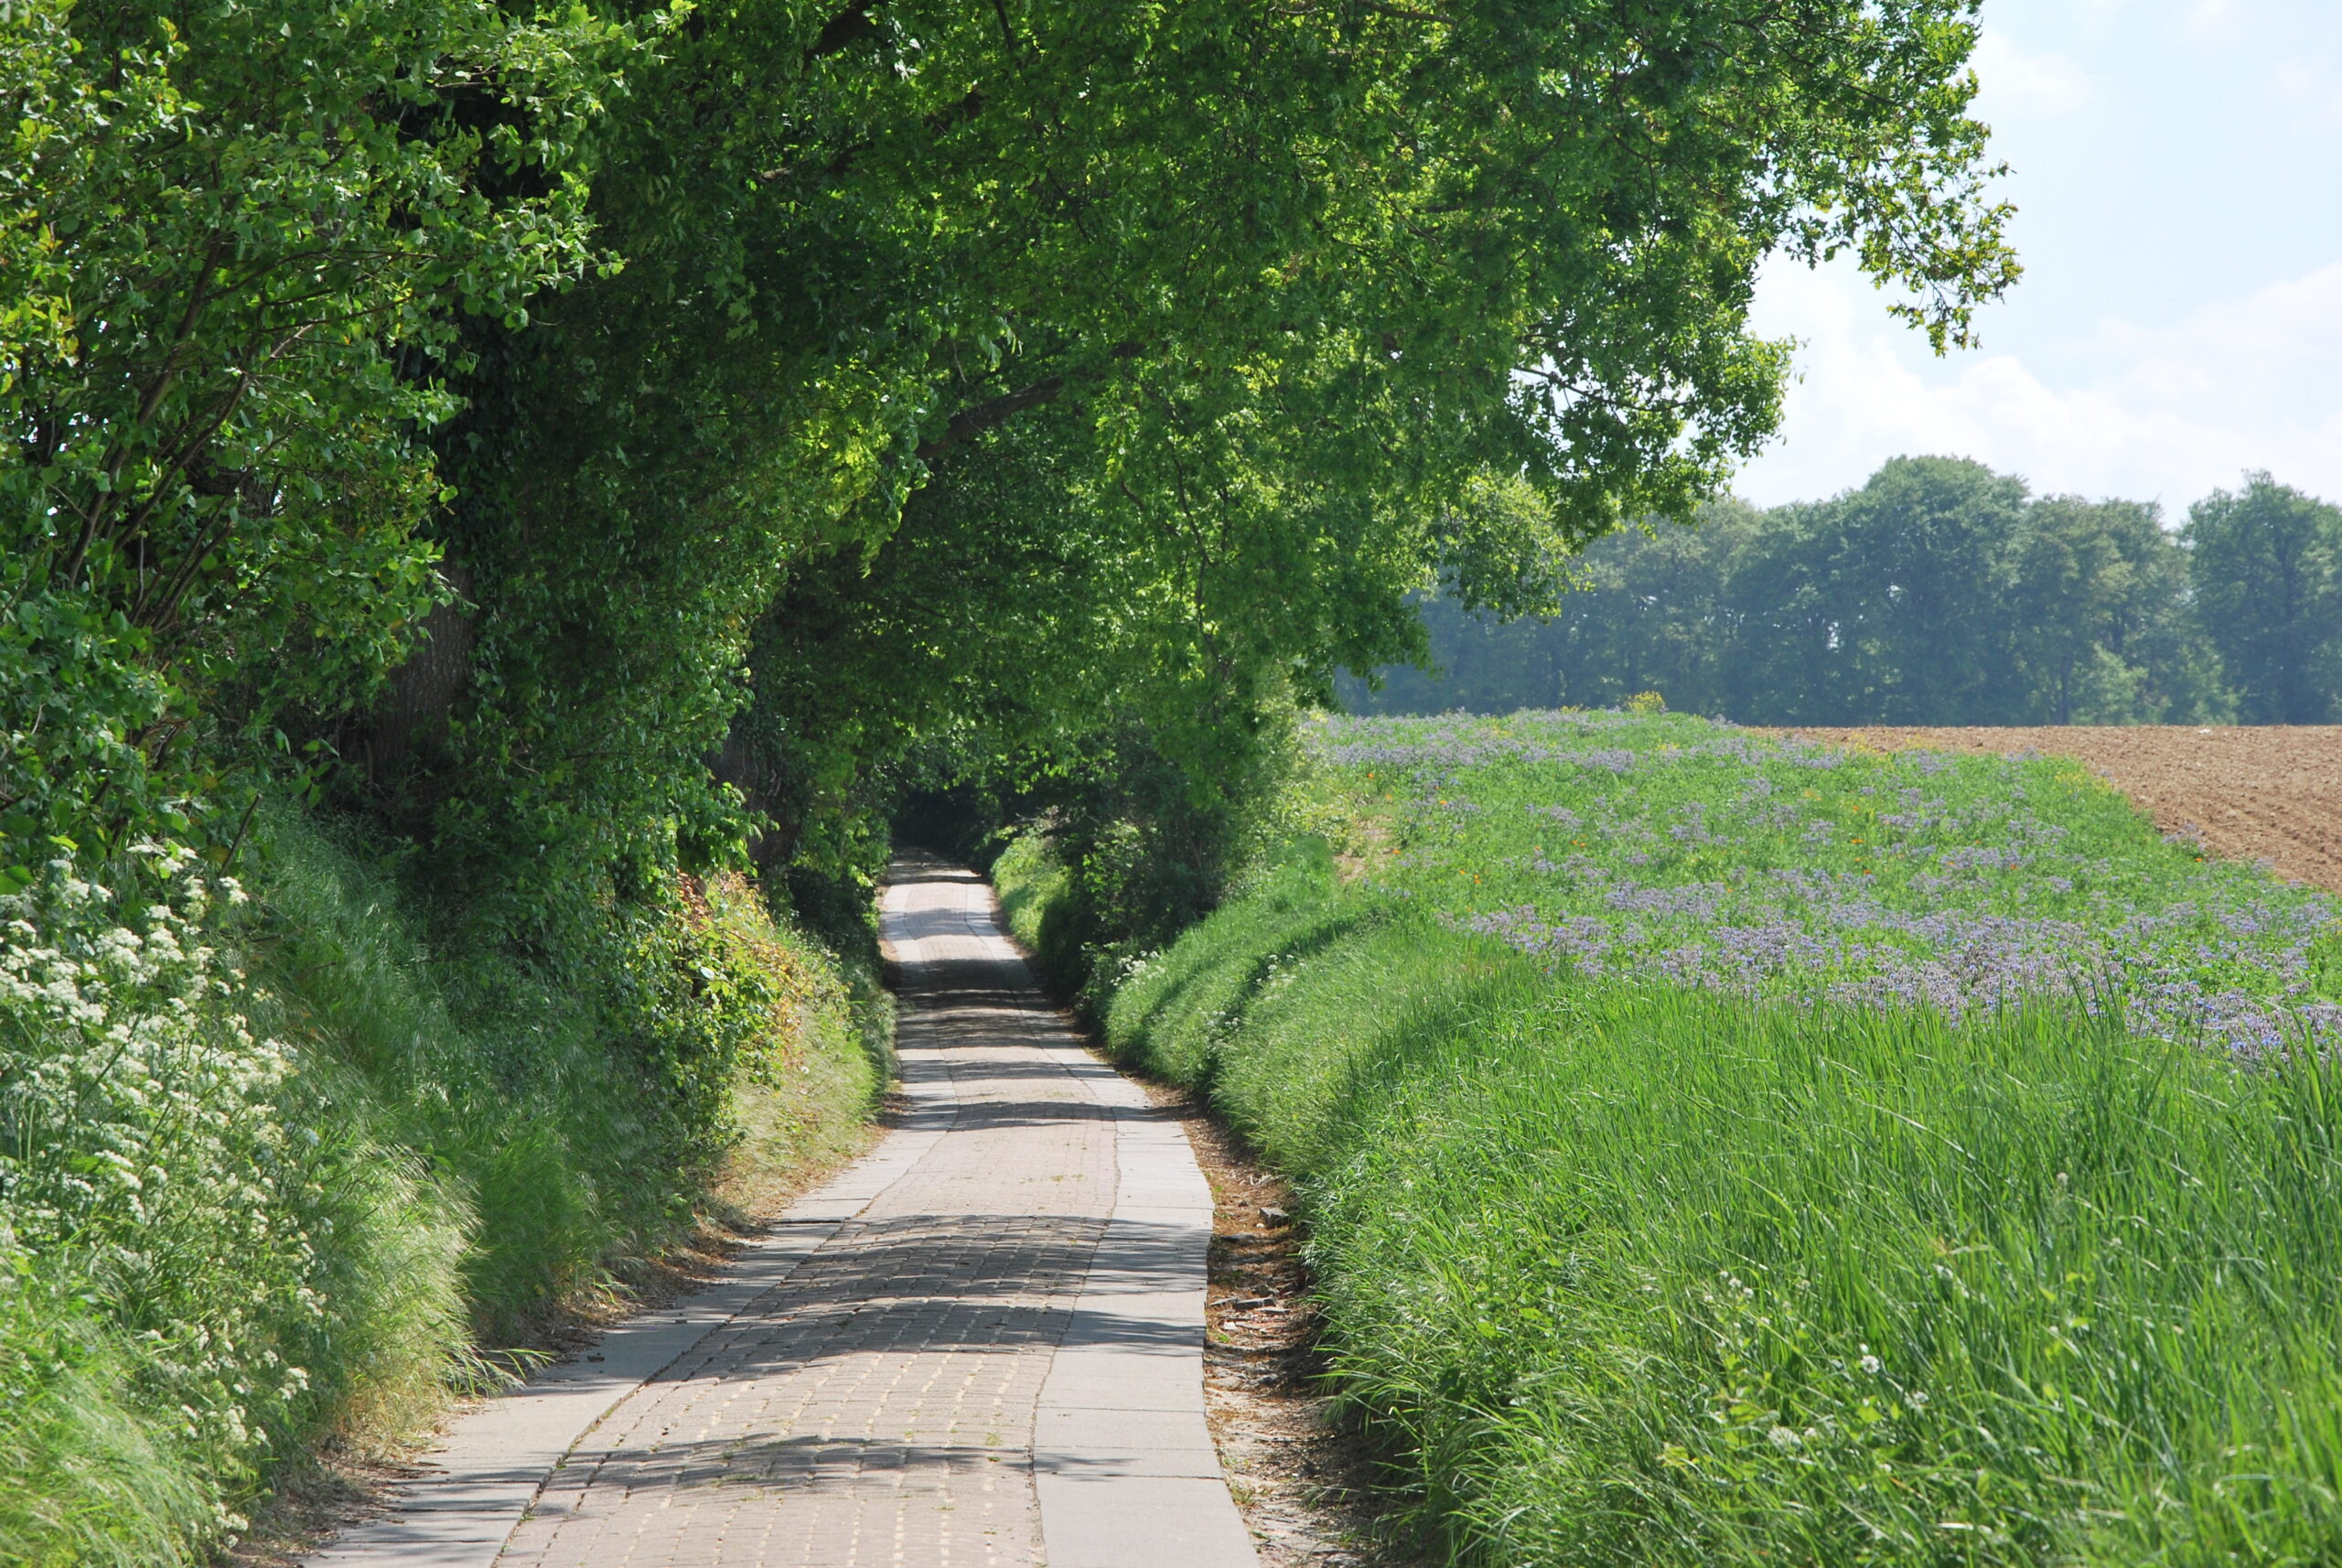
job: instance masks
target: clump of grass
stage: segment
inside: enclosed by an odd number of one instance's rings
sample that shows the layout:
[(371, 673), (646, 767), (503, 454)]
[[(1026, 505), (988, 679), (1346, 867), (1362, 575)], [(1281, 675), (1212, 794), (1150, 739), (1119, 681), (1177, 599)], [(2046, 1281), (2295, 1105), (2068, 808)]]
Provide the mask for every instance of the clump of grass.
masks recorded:
[(1083, 942), (1081, 901), (1072, 877), (1046, 832), (1027, 831), (1012, 836), (990, 872), (1010, 932), (1032, 960), (1042, 983), (1093, 1019), (1101, 1013), (1122, 965), (1117, 956)]
[[(365, 1122), (385, 1146), (418, 1152), (431, 1170), (435, 1201), (463, 1215), (457, 1292), (474, 1342), (492, 1351), (530, 1339), (550, 1311), (622, 1295), (627, 1265), (689, 1232), (697, 1208), (721, 1181), (782, 1184), (853, 1145), (889, 1060), (891, 1006), (873, 975), (852, 969), (766, 905), (757, 890), (735, 877), (688, 886), (676, 915), (644, 941), (630, 1015), (614, 1020), (607, 1000), (575, 994), (502, 960), (457, 961), (433, 950), (392, 886), (306, 825), (283, 820), (270, 843), (258, 959), (275, 983), (279, 1027), (316, 1041), (325, 1071), (343, 1075), (336, 1113)], [(673, 1092), (643, 1070), (656, 1065), (666, 1079), (694, 1074), (701, 1056), (716, 1061), (705, 1107), (682, 1124), (661, 1103)], [(648, 1024), (682, 1035), (681, 1044), (621, 1036)], [(702, 1037), (714, 1030), (732, 1036), (727, 1056)]]
[(189, 1544), (217, 1528), (216, 1498), (156, 1427), (136, 1381), (134, 1361), (91, 1321), (86, 1309), (32, 1273), (30, 1258), (0, 1251), (0, 1561), (37, 1568), (149, 1568), (189, 1561)]
[(2067, 1012), (2012, 1013), (1955, 1026), (1924, 1013), (1820, 1015), (1778, 1005), (1610, 989), (1595, 996), (1520, 996), (1413, 1047), (1316, 1182), (1313, 1216), (1338, 1368), (1358, 1404), (1427, 1460), (1425, 1501), (1452, 1537), (1504, 1562), (2322, 1562), (2342, 1550), (2334, 1345), (2342, 1327), (2342, 1174), (2333, 1071), (2297, 1064), (2250, 1072)]
[(708, 882), (703, 900), (708, 923), (772, 984), (770, 1047), (740, 1079), (733, 1097), (739, 1134), (711, 1186), (712, 1195), (730, 1220), (747, 1223), (770, 1214), (813, 1174), (840, 1165), (865, 1147), (877, 1098), (892, 1076), (894, 1008), (875, 971), (828, 952), (792, 922), (775, 918), (755, 889), (735, 876)]
[(1062, 918), (1068, 894), (1067, 873), (1052, 854), (1046, 834), (1024, 832), (1013, 837), (995, 862), (991, 875), (1011, 933), (1028, 952), (1039, 953), (1054, 945), (1053, 932), (1046, 928), (1054, 910)]
[[(2218, 1035), (2143, 1030), (2119, 994), (2014, 991), (1951, 1010), (1920, 997), (1832, 995), (1842, 969), (1788, 970), (1769, 987), (1703, 986), (1639, 964), (1579, 965), (1473, 929), (1469, 867), (1506, 865), (1514, 826), (1492, 801), (1593, 814), (1643, 763), (1615, 735), (1639, 722), (1649, 751), (1720, 737), (1693, 720), (1596, 718), (1626, 765), (1522, 761), (1503, 721), (1448, 725), (1433, 788), (1477, 813), (1362, 787), (1393, 757), (1338, 759), (1308, 808), (1342, 838), (1347, 808), (1407, 865), (1376, 874), (1306, 843), (1119, 988), (1108, 1035), (1122, 1054), (1197, 1085), (1304, 1190), (1336, 1379), (1352, 1411), (1381, 1438), (1405, 1518), (1457, 1560), (1492, 1563), (2318, 1563), (2342, 1552), (2342, 1072), (2298, 1030), (2291, 1047), (2233, 1054)], [(2220, 909), (2308, 907), (2247, 867), (2207, 870), (2085, 781), (2021, 765), (1954, 780), (1970, 830), (1996, 809), (2090, 841), (2117, 920), (2178, 887)], [(1720, 885), (1782, 840), (1666, 840)], [(2290, 949), (2242, 945), (2281, 983)], [(1621, 858), (1644, 845), (1614, 832), (1600, 853)], [(2003, 882), (1976, 897), (2030, 897)]]

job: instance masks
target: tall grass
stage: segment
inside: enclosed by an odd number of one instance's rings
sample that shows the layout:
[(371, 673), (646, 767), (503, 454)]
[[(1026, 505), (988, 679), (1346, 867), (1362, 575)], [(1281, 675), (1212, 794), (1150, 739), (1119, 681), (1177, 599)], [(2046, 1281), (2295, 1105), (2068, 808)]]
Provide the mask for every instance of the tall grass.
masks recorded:
[(201, 1477), (176, 1455), (138, 1389), (133, 1356), (101, 1333), (53, 1282), (33, 1277), (27, 1258), (0, 1259), (0, 1561), (30, 1568), (166, 1564), (184, 1561), (188, 1544), (218, 1529), (218, 1500)]
[[(1267, 1157), (1302, 1182), (1338, 1387), (1391, 1460), (1395, 1498), (1414, 1531), (1460, 1562), (1513, 1564), (1876, 1563), (2305, 1564), (2342, 1561), (2342, 1086), (2331, 1058), (2300, 1048), (2234, 1057), (2212, 1040), (2143, 1035), (2111, 996), (2036, 995), (1963, 1009), (1831, 1000), (1827, 981), (1763, 995), (1628, 971), (1591, 973), (1464, 928), (1474, 823), (1440, 821), (1445, 908), (1420, 878), (1343, 876), (1324, 842), (1307, 842), (1117, 990), (1108, 1039), (1124, 1058), (1201, 1087)], [(2078, 792), (2112, 860), (2171, 854), (2142, 822), (2126, 830)], [(1387, 831), (1353, 817), (1332, 824), (1351, 845)], [(1714, 879), (1731, 845), (1703, 844)]]
[[(73, 1041), (19, 1007), (0, 1043), (0, 1563), (150, 1564), (194, 1561), (239, 1530), (278, 1472), (325, 1448), (380, 1454), (421, 1433), (457, 1392), (495, 1380), (558, 1312), (622, 1304), (631, 1272), (711, 1212), (757, 1210), (808, 1171), (852, 1151), (885, 1072), (889, 1011), (877, 986), (767, 910), (744, 883), (703, 888), (628, 936), (619, 988), (570, 993), (495, 954), (435, 951), (395, 884), (303, 816), (278, 811), (256, 822), (249, 905), (213, 915), (210, 938), (233, 949), (245, 977), (192, 995), (197, 1036), (282, 1041), (283, 1076), (262, 1085), (220, 1073), (182, 1084), (163, 1069), (145, 1094), (104, 1101), (113, 1123), (60, 1127), (54, 1119), (95, 1099), (27, 1098)], [(242, 1142), (204, 1157), (254, 1187), (242, 1214), (204, 1203), (203, 1138), (148, 1135), (143, 1106), (201, 1090), (209, 1126), (240, 1128)], [(73, 1166), (122, 1147), (144, 1151), (114, 1207), (75, 1206)]]
[(1023, 832), (1011, 840), (994, 865), (993, 878), (1007, 925), (1020, 945), (1041, 960), (1044, 969), (1078, 983), (1080, 954), (1068, 949), (1064, 917), (1070, 912), (1067, 873), (1053, 854), (1045, 835)]

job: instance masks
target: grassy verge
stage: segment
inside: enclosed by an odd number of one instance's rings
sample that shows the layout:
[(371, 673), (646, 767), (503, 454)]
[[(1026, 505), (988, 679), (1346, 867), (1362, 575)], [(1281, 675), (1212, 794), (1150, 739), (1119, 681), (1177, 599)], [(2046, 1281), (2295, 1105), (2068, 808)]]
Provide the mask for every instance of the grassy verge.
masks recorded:
[(0, 1563), (152, 1564), (199, 1561), (245, 1530), (252, 1510), (327, 1454), (381, 1455), (428, 1429), (453, 1394), (496, 1381), (564, 1321), (619, 1310), (660, 1255), (706, 1222), (762, 1212), (807, 1174), (852, 1152), (881, 1083), (890, 1012), (875, 979), (771, 915), (747, 884), (694, 885), (610, 929), (607, 985), (566, 985), (494, 955), (435, 951), (395, 885), (306, 819), (287, 811), (258, 821), (244, 890), (188, 871), (182, 910), (136, 910), (78, 883), (41, 908), (21, 899), (0, 1007)]
[(990, 874), (1011, 933), (1026, 952), (1032, 955), (1051, 985), (1069, 990), (1079, 987), (1084, 977), (1083, 956), (1069, 938), (1071, 900), (1068, 874), (1053, 854), (1046, 838), (1037, 833), (1019, 833), (1004, 848)]
[[(2056, 764), (1827, 756), (1681, 720), (1552, 719), (1328, 726), (1295, 811), (1320, 830), (1113, 993), (1109, 1043), (1128, 1059), (1196, 1086), (1304, 1191), (1334, 1359), (1346, 1400), (1379, 1437), (1414, 1525), (1459, 1561), (1501, 1563), (2311, 1563), (2342, 1556), (2342, 1077), (2308, 1042), (2328, 1027), (2331, 902), (2165, 842), (2116, 798)], [(2033, 961), (2055, 940), (2070, 962)]]

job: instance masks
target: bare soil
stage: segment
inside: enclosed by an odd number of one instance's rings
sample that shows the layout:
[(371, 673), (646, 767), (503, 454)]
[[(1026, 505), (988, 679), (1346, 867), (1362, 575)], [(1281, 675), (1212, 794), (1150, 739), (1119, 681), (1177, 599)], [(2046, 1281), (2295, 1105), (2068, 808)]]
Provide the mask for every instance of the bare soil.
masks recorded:
[(1767, 731), (1872, 750), (1926, 749), (1948, 752), (2037, 753), (2078, 759), (2131, 798), (2165, 832), (2193, 835), (2221, 856), (2266, 862), (2278, 875), (2342, 892), (2342, 725), (2270, 726), (1858, 727)]

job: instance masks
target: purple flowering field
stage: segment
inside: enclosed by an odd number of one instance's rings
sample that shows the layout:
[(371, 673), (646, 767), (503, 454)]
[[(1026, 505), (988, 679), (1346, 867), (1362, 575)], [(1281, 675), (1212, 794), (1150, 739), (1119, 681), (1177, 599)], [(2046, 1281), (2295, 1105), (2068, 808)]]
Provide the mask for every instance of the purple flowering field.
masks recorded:
[(1316, 719), (1307, 727), (1326, 826), (1367, 879), (1575, 973), (1871, 1004), (1928, 1004), (1953, 1015), (2038, 998), (2078, 998), (2093, 1009), (2120, 1005), (2133, 1028), (2254, 1054), (2304, 1038), (2342, 1044), (2342, 900), (2162, 834), (2121, 795), (2067, 759), (1856, 753), (1681, 715), (1539, 711), (1510, 715)]

